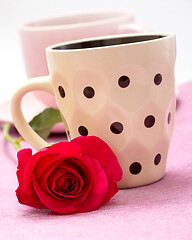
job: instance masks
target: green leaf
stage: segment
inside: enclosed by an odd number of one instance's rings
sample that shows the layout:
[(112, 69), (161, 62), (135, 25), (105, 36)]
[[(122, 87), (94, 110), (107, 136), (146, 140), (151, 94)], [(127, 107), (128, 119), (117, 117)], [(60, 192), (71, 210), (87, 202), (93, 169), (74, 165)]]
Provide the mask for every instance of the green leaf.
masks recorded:
[(47, 108), (41, 113), (36, 116), (31, 120), (29, 124), (37, 134), (43, 138), (45, 141), (49, 135), (52, 128), (56, 123), (62, 122), (62, 119), (59, 110), (52, 108)]

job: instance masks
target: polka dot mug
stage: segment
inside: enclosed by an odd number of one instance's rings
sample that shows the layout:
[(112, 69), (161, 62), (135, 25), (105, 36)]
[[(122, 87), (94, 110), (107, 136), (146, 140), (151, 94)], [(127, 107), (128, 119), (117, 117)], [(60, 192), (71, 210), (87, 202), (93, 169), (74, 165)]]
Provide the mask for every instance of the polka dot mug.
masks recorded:
[(20, 133), (34, 148), (39, 149), (48, 144), (35, 133), (25, 120), (21, 108), (21, 100), (26, 93), (36, 90), (45, 91), (55, 96), (58, 107), (61, 113), (67, 134), (69, 139), (79, 136), (96, 135), (108, 143), (116, 155), (123, 170), (123, 177), (119, 184), (119, 188), (126, 188), (139, 186), (151, 183), (157, 181), (162, 178), (165, 172), (166, 160), (171, 136), (173, 131), (176, 100), (175, 95), (174, 70), (175, 60), (175, 36), (171, 34), (152, 33), (154, 34), (147, 34), (119, 35), (97, 38), (87, 39), (54, 45), (47, 48), (46, 51), (50, 75), (30, 80), (15, 93), (12, 99), (12, 114), (15, 125)]

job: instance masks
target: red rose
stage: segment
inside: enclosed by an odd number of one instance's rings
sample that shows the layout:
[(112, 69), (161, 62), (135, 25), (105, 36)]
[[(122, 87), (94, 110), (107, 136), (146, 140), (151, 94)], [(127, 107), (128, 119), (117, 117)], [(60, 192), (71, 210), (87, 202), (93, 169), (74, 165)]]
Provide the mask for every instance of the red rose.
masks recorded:
[(62, 142), (55, 144), (48, 148), (44, 148), (32, 156), (32, 149), (23, 149), (18, 152), (18, 166), (17, 175), (19, 183), (16, 193), (19, 203), (38, 208), (47, 208), (59, 213), (65, 214), (75, 212), (84, 212), (96, 209), (101, 205), (109, 201), (111, 197), (118, 193), (117, 182), (121, 180), (122, 176), (122, 171), (120, 166), (116, 157), (110, 148), (105, 142), (98, 138), (93, 136), (88, 136), (86, 137), (79, 137), (69, 142)]

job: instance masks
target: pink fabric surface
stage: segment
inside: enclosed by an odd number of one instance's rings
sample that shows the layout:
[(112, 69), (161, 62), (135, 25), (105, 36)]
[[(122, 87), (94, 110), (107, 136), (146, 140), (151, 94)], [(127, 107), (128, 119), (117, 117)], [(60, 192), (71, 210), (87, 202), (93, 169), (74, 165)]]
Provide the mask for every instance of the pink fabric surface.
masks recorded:
[[(151, 239), (149, 240), (158, 239), (192, 239), (192, 134), (192, 82), (191, 82), (180, 87), (178, 99), (179, 99), (178, 109), (176, 114), (175, 127), (168, 158), (166, 173), (165, 177), (159, 182), (146, 186), (137, 188), (122, 190), (107, 204), (103, 206), (98, 210), (82, 214), (62, 215), (58, 215), (46, 210), (39, 210), (20, 205), (17, 201), (15, 194), (15, 190), (17, 186), (16, 173), (16, 153), (12, 146), (4, 141), (0, 132), (0, 160), (1, 164), (0, 171), (0, 239), (85, 239), (130, 239)], [(24, 143), (25, 147), (28, 144)]]

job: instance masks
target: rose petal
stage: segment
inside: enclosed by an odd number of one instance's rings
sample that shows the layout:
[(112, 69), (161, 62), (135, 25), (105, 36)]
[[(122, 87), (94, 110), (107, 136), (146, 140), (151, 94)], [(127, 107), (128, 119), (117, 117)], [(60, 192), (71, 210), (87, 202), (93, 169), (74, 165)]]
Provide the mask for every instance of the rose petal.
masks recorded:
[[(62, 154), (52, 159), (50, 158), (48, 163), (46, 164), (45, 162), (45, 166), (40, 165), (36, 165), (34, 171), (36, 179), (41, 182), (42, 186), (42, 187), (47, 193), (52, 195), (52, 191), (51, 193), (47, 186), (47, 179), (53, 170), (59, 165), (60, 166), (63, 166), (61, 165), (58, 164), (64, 163), (64, 161), (67, 167), (68, 165), (68, 158), (69, 160), (70, 156), (75, 157), (79, 157), (79, 155), (75, 153), (72, 152), (69, 156), (69, 153), (68, 155)], [(42, 166), (42, 169), (40, 169), (40, 166)], [(42, 157), (41, 159), (38, 161), (41, 161)], [(43, 169), (43, 173), (42, 171)]]
[[(56, 180), (60, 180), (62, 177), (62, 186), (59, 187), (57, 183), (56, 182), (56, 187), (58, 186), (57, 190), (52, 189), (52, 191), (58, 194), (63, 197), (70, 198), (75, 198), (81, 195), (81, 191), (83, 187), (83, 180), (80, 175), (76, 173), (76, 174), (65, 173), (64, 176), (63, 176)], [(68, 182), (69, 183), (70, 181), (70, 188), (66, 188), (65, 190), (61, 189), (63, 188), (63, 184)]]
[(33, 171), (37, 179), (40, 178), (44, 171), (48, 168), (50, 167), (48, 166), (52, 166), (52, 169), (54, 169), (57, 164), (59, 164), (60, 161), (62, 161), (61, 154), (55, 153), (51, 153), (49, 154), (45, 154), (45, 155), (40, 157), (36, 163), (34, 167), (34, 170)]
[[(58, 178), (62, 178), (62, 179), (66, 178), (77, 179), (75, 180), (77, 183), (78, 178), (80, 178), (82, 183), (80, 186), (80, 188), (82, 188), (83, 182), (82, 178), (81, 177), (77, 172), (73, 171), (73, 169), (69, 169), (57, 168), (58, 169), (54, 169), (54, 171), (50, 174), (48, 178), (47, 183), (49, 187), (52, 191), (53, 193), (54, 191), (53, 187), (54, 188), (55, 182)], [(68, 193), (60, 192), (59, 195), (65, 197), (65, 196), (68, 197), (74, 197), (76, 196), (76, 192), (75, 195), (70, 195), (73, 194), (72, 192)]]
[[(81, 202), (85, 200), (92, 186), (93, 180), (95, 177), (95, 170), (93, 165), (91, 161), (85, 156), (79, 155), (75, 156), (79, 158), (80, 159), (73, 158), (69, 160), (69, 159), (64, 160), (56, 167), (62, 167), (66, 166), (68, 172), (71, 167), (74, 171), (79, 171), (80, 168), (83, 169), (84, 174), (83, 178), (83, 182), (84, 184), (82, 189), (78, 194), (78, 191), (75, 195), (75, 198), (70, 198), (69, 200), (69, 196), (65, 195), (65, 199), (57, 195), (56, 195), (50, 190), (53, 183), (48, 182), (46, 180), (55, 176), (53, 174), (51, 177), (52, 172), (56, 172), (55, 171), (55, 169), (52, 169), (50, 173), (50, 169), (46, 169), (42, 175), (38, 182), (41, 187), (46, 193), (51, 195), (59, 200), (63, 200), (72, 202), (77, 203)], [(56, 174), (55, 178), (58, 175)], [(47, 184), (48, 185), (50, 186), (48, 188)], [(79, 166), (77, 167), (74, 166)]]
[(97, 209), (102, 203), (105, 196), (107, 192), (108, 188), (108, 183), (105, 172), (97, 160), (93, 159), (92, 158), (92, 163), (94, 167), (95, 172), (94, 183), (86, 199), (80, 204), (75, 205), (77, 209), (76, 213), (77, 212), (85, 212)]
[(19, 203), (22, 204), (37, 208), (41, 208), (40, 209), (46, 208), (46, 206), (40, 201), (38, 197), (32, 198), (27, 195), (24, 190), (21, 184), (16, 190), (16, 195)]
[(81, 148), (77, 144), (70, 142), (61, 142), (54, 144), (48, 148), (47, 149), (47, 154), (54, 153), (59, 153), (64, 154), (62, 153), (69, 154), (73, 152), (80, 153), (81, 153)]
[(23, 149), (17, 152), (18, 166), (17, 168), (21, 170), (22, 171), (24, 170), (26, 163), (28, 160), (32, 155), (32, 150), (29, 148), (25, 148), (27, 149)]
[(38, 156), (39, 154), (37, 153), (33, 155), (28, 159), (28, 161), (26, 163), (24, 171), (22, 172), (23, 176), (23, 185), (24, 191), (25, 191), (27, 195), (32, 196), (30, 197), (34, 198), (36, 194), (35, 193), (33, 187), (32, 181), (31, 178), (33, 170), (33, 169), (35, 165), (38, 160)]
[[(74, 172), (78, 172), (80, 175), (81, 170), (82, 171), (80, 167), (80, 166), (73, 162), (76, 161), (73, 157), (65, 159), (57, 165), (58, 168), (62, 168), (66, 169), (69, 168), (73, 170)], [(76, 157), (79, 157), (79, 155), (76, 155)]]
[(41, 177), (42, 174), (44, 174), (44, 172), (47, 172), (47, 176), (55, 167), (63, 162), (64, 162), (69, 159), (75, 158), (79, 158), (79, 153), (73, 152), (69, 153), (67, 152), (63, 152), (65, 153), (55, 154), (53, 153), (47, 154), (39, 158), (35, 166), (34, 171), (35, 174), (37, 179)]
[(43, 149), (45, 150), (43, 151), (38, 152), (31, 156), (30, 161), (27, 162), (25, 168), (25, 170), (23, 174), (23, 180), (24, 178), (23, 184), (25, 191), (29, 196), (33, 196), (34, 194), (33, 186), (31, 180), (31, 178), (32, 172), (38, 175), (38, 177), (41, 175), (43, 170), (45, 171), (49, 170), (50, 173), (53, 169), (54, 169), (56, 165), (60, 163), (63, 159), (72, 157), (76, 157), (79, 155), (74, 152), (70, 153), (67, 151), (62, 155), (57, 154), (53, 153), (47, 154), (47, 149)]
[(78, 137), (70, 141), (80, 145), (82, 149), (82, 153), (86, 155), (99, 161), (100, 164), (105, 171), (108, 177), (109, 175), (111, 179), (116, 182), (120, 181), (122, 177), (122, 170), (118, 162), (117, 158), (111, 149), (107, 144), (107, 143), (100, 139), (100, 138), (94, 136), (90, 136), (86, 137)]
[(27, 205), (32, 207), (41, 208), (45, 208), (44, 204), (41, 203), (41, 202), (33, 190), (33, 192), (32, 196), (27, 195), (27, 194), (24, 189), (23, 184), (23, 174), (25, 170), (25, 166), (28, 160), (30, 160), (30, 158), (32, 155), (32, 150), (30, 149), (21, 149), (17, 154), (18, 161), (18, 165), (17, 176), (19, 184), (18, 188), (16, 190), (16, 195), (18, 199), (19, 203)]
[(68, 213), (76, 211), (77, 212), (84, 212), (93, 210), (98, 208), (102, 203), (107, 190), (107, 181), (105, 173), (98, 162), (95, 160), (93, 160), (93, 163), (97, 177), (96, 175), (94, 186), (92, 186), (91, 190), (85, 201), (84, 201), (80, 203), (73, 203), (72, 205), (71, 201), (60, 201), (57, 199), (52, 197), (44, 192), (39, 185), (35, 178), (33, 178), (34, 188), (39, 198), (46, 207), (56, 212), (61, 213)]
[(90, 136), (86, 137), (79, 137), (72, 140), (74, 143), (79, 144), (82, 148), (82, 153), (86, 155), (99, 161), (100, 164), (104, 170), (106, 174), (108, 182), (108, 190), (103, 200), (103, 204), (109, 201), (109, 199), (113, 196), (118, 192), (118, 189), (116, 183), (121, 180), (122, 176), (122, 170), (115, 155), (108, 145), (102, 140), (97, 137), (93, 136)]
[[(54, 182), (54, 186), (51, 186), (48, 182), (48, 178), (43, 175), (42, 176), (40, 179), (36, 179), (37, 181), (41, 187), (44, 192), (45, 190), (45, 192), (53, 197), (58, 199), (59, 200), (60, 200), (60, 196), (53, 194), (55, 193), (50, 190), (55, 187), (55, 183)], [(64, 174), (62, 173), (64, 172), (60, 173), (61, 174), (57, 176), (59, 177)], [(36, 178), (35, 174), (34, 177)]]
[(32, 177), (35, 191), (37, 194), (42, 203), (49, 209), (58, 213), (65, 214), (72, 213), (76, 211), (76, 209), (73, 204), (72, 204), (69, 202), (61, 201), (55, 198), (54, 198), (46, 193), (42, 190), (34, 176), (34, 174)]
[[(42, 204), (35, 193), (31, 183), (31, 178), (30, 181), (30, 187), (29, 185), (30, 190), (29, 192), (27, 187), (27, 192), (25, 187), (25, 182), (23, 178), (24, 174), (26, 170), (26, 166), (28, 161), (31, 161), (32, 154), (32, 150), (30, 149), (21, 149), (17, 154), (18, 161), (18, 165), (17, 176), (19, 184), (18, 188), (16, 190), (16, 195), (20, 203), (23, 204), (39, 208), (45, 208), (44, 204)], [(29, 177), (31, 177), (30, 175)]]
[(73, 192), (75, 188), (76, 190), (76, 186), (74, 186), (79, 184), (76, 184), (75, 179), (73, 179), (73, 174), (67, 172), (55, 180), (55, 189), (57, 189), (58, 193), (59, 194), (60, 194), (59, 191), (63, 192), (67, 193), (66, 194), (70, 192), (70, 194), (72, 190)]
[(18, 163), (17, 177), (19, 182), (19, 185), (21, 185), (20, 181), (21, 183), (21, 180), (23, 185), (23, 171), (24, 173), (26, 163), (31, 156), (32, 154), (32, 150), (30, 149), (24, 149), (22, 150), (21, 150), (17, 153)]
[[(33, 197), (34, 193), (31, 181), (31, 176), (34, 168), (38, 160), (39, 163), (38, 172), (40, 171), (42, 166), (46, 168), (47, 164), (48, 166), (52, 158), (50, 156), (51, 153), (55, 154), (60, 153), (66, 153), (64, 154), (71, 156), (69, 155), (73, 152), (79, 153), (81, 149), (79, 146), (70, 142), (62, 142), (55, 144), (48, 148), (44, 148), (39, 151), (33, 155), (31, 157), (29, 162), (28, 160), (25, 166), (24, 177), (24, 188), (26, 192), (29, 196), (32, 195)], [(42, 156), (42, 163), (40, 160)], [(47, 155), (47, 160), (46, 158)]]
[(86, 156), (84, 156), (80, 155), (78, 159), (75, 159), (75, 158), (70, 161), (72, 161), (79, 166), (82, 170), (82, 171), (80, 174), (83, 180), (83, 187), (81, 191), (78, 195), (76, 193), (76, 198), (72, 199), (71, 200), (75, 203), (79, 203), (83, 201), (87, 198), (87, 196), (91, 190), (96, 177), (97, 177), (95, 172), (94, 165), (93, 165), (91, 160)]

